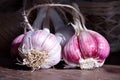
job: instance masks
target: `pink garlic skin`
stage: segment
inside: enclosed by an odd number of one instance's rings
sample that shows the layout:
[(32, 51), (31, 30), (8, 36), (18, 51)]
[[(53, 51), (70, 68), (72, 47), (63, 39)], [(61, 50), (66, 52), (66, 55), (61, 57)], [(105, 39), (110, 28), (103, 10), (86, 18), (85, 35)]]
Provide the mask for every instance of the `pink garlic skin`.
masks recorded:
[(65, 46), (64, 48), (64, 52), (63, 57), (66, 62), (69, 63), (69, 62), (75, 64), (79, 64), (79, 60), (81, 59), (82, 55), (79, 48), (78, 37), (75, 35), (73, 35), (71, 39), (69, 41)]
[(14, 39), (11, 45), (11, 56), (14, 58), (18, 57), (18, 52), (19, 54), (18, 48), (20, 45), (24, 37), (24, 34), (22, 34), (20, 35)]
[(90, 30), (87, 31), (93, 36), (93, 37), (97, 42), (97, 47), (98, 45), (97, 50), (97, 56), (98, 56), (100, 60), (102, 60), (106, 59), (109, 55), (110, 51), (110, 47), (108, 41), (100, 34), (94, 31)]
[(63, 58), (68, 65), (80, 66), (81, 69), (91, 69), (97, 67), (101, 67), (103, 64), (105, 60), (108, 56), (110, 51), (110, 47), (108, 42), (107, 41), (103, 36), (96, 32), (91, 30), (83, 30), (83, 31), (78, 34), (80, 35), (75, 34), (69, 41), (65, 46), (64, 49)]
[[(23, 59), (24, 59), (24, 55), (27, 54), (25, 53), (33, 49), (41, 51), (43, 51), (47, 52), (47, 56), (48, 54), (47, 58), (46, 58), (44, 63), (37, 68), (49, 68), (55, 65), (60, 62), (61, 58), (61, 47), (55, 36), (55, 35), (52, 34), (48, 31), (44, 29), (45, 30), (42, 30), (30, 31), (25, 34), (23, 41), (20, 47), (19, 48), (20, 54)], [(29, 64), (26, 65), (29, 67)]]
[(82, 53), (84, 54), (81, 54), (85, 57), (94, 57), (96, 55), (97, 51), (97, 41), (92, 37), (94, 36), (91, 36), (87, 31), (83, 31), (81, 32), (80, 32), (79, 36), (78, 36), (80, 48)]

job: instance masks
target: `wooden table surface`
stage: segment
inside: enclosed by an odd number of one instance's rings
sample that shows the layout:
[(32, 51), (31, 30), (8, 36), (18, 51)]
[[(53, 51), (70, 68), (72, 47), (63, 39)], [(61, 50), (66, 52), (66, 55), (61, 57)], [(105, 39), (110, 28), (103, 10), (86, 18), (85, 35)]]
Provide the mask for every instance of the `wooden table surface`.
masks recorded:
[(72, 69), (44, 69), (32, 72), (29, 70), (27, 70), (13, 69), (2, 67), (0, 67), (0, 80), (120, 80), (120, 66), (110, 65), (104, 65), (103, 67), (96, 69), (92, 70), (88, 70)]

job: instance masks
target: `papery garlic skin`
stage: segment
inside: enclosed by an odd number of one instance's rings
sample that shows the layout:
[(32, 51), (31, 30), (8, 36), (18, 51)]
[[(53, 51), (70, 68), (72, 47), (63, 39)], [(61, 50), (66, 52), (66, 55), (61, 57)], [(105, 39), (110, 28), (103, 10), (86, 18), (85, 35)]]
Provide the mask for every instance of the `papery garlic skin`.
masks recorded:
[(68, 43), (66, 43), (66, 45), (64, 47), (64, 51), (62, 55), (62, 56), (65, 62), (68, 64), (72, 67), (77, 66), (79, 64), (79, 60), (83, 57), (82, 56), (81, 52), (79, 48), (78, 37), (75, 35), (73, 35), (71, 39), (70, 39)]
[(20, 35), (14, 39), (11, 45), (11, 55), (13, 58), (17, 58), (19, 53), (18, 48), (20, 45), (24, 37), (24, 34), (22, 34)]
[(23, 60), (23, 64), (27, 65), (27, 66), (32, 68), (34, 69), (45, 68), (49, 68), (57, 64), (57, 62), (58, 64), (61, 58), (61, 47), (55, 36), (56, 35), (51, 34), (48, 29), (45, 30), (44, 28), (44, 30), (30, 31), (26, 33), (22, 43), (20, 47), (19, 48), (20, 55), (22, 56)]
[(108, 41), (100, 34), (94, 31), (90, 30), (87, 31), (93, 36), (96, 41), (97, 39), (98, 49), (98, 56), (100, 60), (103, 60), (109, 56), (110, 51), (110, 47)]
[(82, 53), (84, 53), (83, 56), (86, 57), (86, 56), (89, 57), (95, 57), (97, 52), (97, 42), (87, 31), (84, 31), (80, 32), (80, 34), (78, 36), (79, 41), (78, 39), (80, 47)]
[(64, 50), (63, 59), (64, 57), (66, 61), (66, 58), (68, 62), (71, 62), (75, 64), (78, 64), (80, 59), (82, 55), (80, 49), (79, 48), (78, 37), (74, 35), (69, 41), (70, 42), (66, 44), (64, 48)]
[(91, 30), (82, 30), (79, 34), (75, 34), (69, 41), (65, 46), (64, 49), (63, 58), (67, 64), (71, 66), (72, 65), (74, 64), (74, 66), (78, 66), (82, 69), (92, 69), (97, 67), (101, 67), (104, 63), (105, 60), (108, 56), (110, 51), (110, 47), (108, 42), (107, 41), (103, 36), (96, 32)]

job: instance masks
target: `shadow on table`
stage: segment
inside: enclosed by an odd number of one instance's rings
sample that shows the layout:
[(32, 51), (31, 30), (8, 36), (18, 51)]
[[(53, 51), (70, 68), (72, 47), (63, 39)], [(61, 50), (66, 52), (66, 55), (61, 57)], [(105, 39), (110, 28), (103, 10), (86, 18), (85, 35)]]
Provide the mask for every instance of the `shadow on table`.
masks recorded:
[(0, 67), (9, 68), (9, 69), (22, 70), (29, 70), (31, 69), (25, 66), (16, 64), (17, 62), (17, 61), (12, 59), (10, 56), (11, 55), (0, 55)]
[[(1, 52), (0, 57), (0, 66), (3, 67), (16, 70), (31, 70), (31, 68), (29, 68), (26, 66), (15, 64), (18, 63), (17, 61), (11, 58), (10, 54), (5, 54), (4, 56)], [(117, 64), (118, 66), (120, 62), (118, 62), (120, 58), (118, 57), (120, 56), (117, 52), (116, 54), (112, 54), (106, 59), (105, 64), (111, 65), (115, 66)], [(106, 67), (105, 65), (104, 70), (106, 70), (108, 72), (113, 73), (117, 73), (119, 69), (119, 73), (120, 72), (120, 68), (119, 67), (117, 71), (117, 67), (113, 67), (112, 69), (112, 66)], [(64, 69), (64, 66), (67, 65), (63, 62), (65, 61), (61, 61), (61, 62), (53, 67), (51, 68), (60, 69), (58, 70), (63, 69)], [(78, 69), (80, 68), (76, 68), (74, 69)]]
[[(24, 65), (22, 65), (19, 63), (18, 62), (16, 59), (12, 59), (10, 55), (11, 54), (7, 54), (3, 55), (1, 52), (0, 57), (0, 67), (2, 67), (16, 70), (30, 70), (32, 69)], [(63, 69), (65, 64), (64, 61), (61, 61), (61, 62), (53, 67), (50, 68)], [(22, 61), (22, 60), (21, 59), (21, 61)]]

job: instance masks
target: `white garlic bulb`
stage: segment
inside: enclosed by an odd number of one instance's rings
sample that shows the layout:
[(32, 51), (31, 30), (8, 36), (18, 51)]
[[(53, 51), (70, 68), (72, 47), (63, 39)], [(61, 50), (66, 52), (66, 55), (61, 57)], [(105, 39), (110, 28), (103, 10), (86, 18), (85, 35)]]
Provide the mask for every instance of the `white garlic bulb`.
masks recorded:
[(49, 68), (57, 64), (57, 62), (58, 64), (61, 58), (61, 47), (55, 36), (56, 35), (51, 34), (48, 29), (43, 29), (45, 30), (30, 31), (26, 33), (22, 42), (19, 48), (19, 52), (21, 57), (22, 57), (23, 61), (23, 64), (34, 69), (45, 68)]

